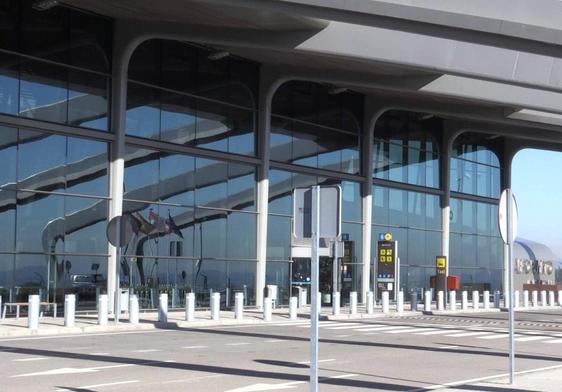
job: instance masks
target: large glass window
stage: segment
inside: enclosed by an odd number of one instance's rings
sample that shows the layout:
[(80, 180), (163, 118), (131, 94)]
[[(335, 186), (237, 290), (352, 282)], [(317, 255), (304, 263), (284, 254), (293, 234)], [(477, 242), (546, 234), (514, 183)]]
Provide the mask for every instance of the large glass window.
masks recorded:
[[(129, 146), (126, 151), (124, 212), (130, 216), (134, 224), (135, 234), (126, 251), (127, 259), (132, 260), (129, 270), (123, 272), (122, 280), (141, 293), (143, 306), (149, 307), (154, 305), (150, 300), (153, 291), (171, 290), (171, 296), (192, 291), (196, 292), (199, 304), (208, 304), (209, 290), (220, 291), (229, 298), (233, 290), (245, 290), (249, 302), (253, 301), (255, 293), (256, 239), (257, 216), (255, 209), (255, 170), (253, 166), (186, 155), (165, 153)], [(184, 302), (178, 300), (171, 303), (178, 306)]]
[(272, 105), (272, 118), (270, 144), (271, 160), (353, 174), (360, 174), (360, 154), (363, 104), (363, 95), (351, 92), (343, 92), (336, 94), (326, 86), (314, 83), (293, 81), (286, 83), (279, 88), (274, 97)]
[(142, 137), (162, 140), (168, 142), (245, 155), (255, 155), (256, 116), (257, 102), (258, 64), (232, 56), (213, 60), (212, 51), (187, 44), (173, 41), (152, 40), (144, 43), (136, 50), (132, 57), (129, 70), (129, 79), (127, 122), (127, 134)]
[(373, 178), (377, 178), (387, 180), (434, 188), (439, 188), (439, 156), (437, 138), (442, 128), (441, 120), (430, 115), (419, 113), (396, 111), (391, 111), (383, 114), (376, 124), (374, 137), (375, 143), (373, 147)]
[(0, 9), (0, 18), (3, 27), (10, 31), (2, 31), (0, 39), (0, 113), (102, 130), (108, 130), (108, 109), (109, 81), (111, 58), (112, 25), (109, 19), (85, 13), (65, 7), (56, 7), (43, 11), (36, 11), (32, 6), (35, 2), (31, 0), (14, 1), (4, 0)]

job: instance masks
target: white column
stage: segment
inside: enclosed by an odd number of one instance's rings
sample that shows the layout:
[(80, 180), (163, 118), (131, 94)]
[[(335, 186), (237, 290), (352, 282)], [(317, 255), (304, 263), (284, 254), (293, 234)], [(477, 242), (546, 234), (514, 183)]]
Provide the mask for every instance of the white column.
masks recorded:
[(289, 301), (289, 319), (292, 320), (297, 320), (298, 315), (297, 313), (298, 301), (297, 297), (291, 297)]
[(161, 293), (159, 296), (158, 320), (160, 324), (161, 323), (164, 324), (168, 322), (168, 297), (167, 293)]
[(446, 257), (447, 262), (446, 267), (446, 276), (449, 276), (449, 267), (450, 261), (449, 257), (450, 239), (450, 206), (448, 205), (441, 208), (441, 222), (442, 226), (441, 247), (441, 255)]
[(468, 292), (466, 291), (462, 291), (461, 296), (461, 309), (465, 311), (468, 310)]
[(490, 302), (489, 300), (490, 296), (489, 291), (484, 291), (483, 294), (483, 306), (485, 310), (489, 310), (490, 308)]
[(554, 291), (549, 291), (548, 294), (548, 300), (549, 306), (555, 306), (555, 295)]
[(373, 292), (369, 291), (366, 294), (367, 298), (366, 305), (366, 313), (369, 314), (373, 314), (373, 310), (374, 306), (373, 302), (374, 298), (373, 296)]
[(272, 319), (272, 299), (268, 297), (264, 299), (263, 314), (263, 319), (266, 321), (271, 321)]
[(472, 293), (472, 303), (474, 311), (479, 309), (479, 292), (476, 290), (475, 289)]
[(195, 294), (192, 292), (186, 294), (186, 295), (185, 303), (186, 301), (185, 319), (187, 321), (194, 321), (195, 319)]
[(32, 330), (38, 329), (39, 323), (40, 304), (40, 300), (39, 295), (29, 295), (28, 300), (28, 328)]
[(547, 294), (546, 290), (541, 290), (541, 306), (547, 306)]
[(401, 290), (397, 292), (397, 304), (396, 311), (399, 313), (403, 313), (404, 311), (404, 292)]
[(437, 294), (437, 310), (442, 311), (444, 310), (444, 292), (440, 290)]
[(427, 312), (431, 311), (432, 296), (431, 291), (427, 290), (424, 294), (424, 311)]
[(129, 296), (129, 322), (132, 324), (139, 324), (139, 303), (137, 295), (133, 295), (135, 294)]
[(452, 311), (456, 311), (456, 291), (452, 290), (450, 291), (449, 292), (449, 309)]
[(529, 295), (528, 290), (524, 290), (523, 293), (523, 308), (528, 308), (529, 304)]
[(558, 291), (557, 296), (558, 294), (558, 302), (559, 306), (562, 306), (562, 290)]
[(220, 318), (220, 293), (213, 293), (211, 296), (211, 319), (215, 321), (219, 320)]
[(340, 313), (340, 292), (334, 292), (332, 295), (332, 314), (335, 315), (341, 314)]
[(99, 296), (98, 305), (98, 325), (104, 326), (107, 325), (108, 321), (108, 295), (106, 294), (102, 294)]
[(64, 307), (64, 323), (65, 327), (74, 327), (75, 323), (75, 306), (76, 298), (74, 294), (66, 294), (65, 296)]
[(235, 319), (242, 320), (243, 318), (243, 313), (244, 307), (243, 309), (244, 299), (244, 294), (241, 292), (239, 292), (235, 294)]
[(538, 305), (538, 292), (535, 290), (533, 290), (531, 294), (531, 297), (532, 307), (537, 307)]
[(382, 310), (383, 314), (388, 314), (389, 312), (389, 292), (387, 291), (383, 291), (382, 294), (382, 300), (381, 298), (382, 304)]
[(350, 314), (354, 315), (357, 314), (357, 292), (350, 292)]

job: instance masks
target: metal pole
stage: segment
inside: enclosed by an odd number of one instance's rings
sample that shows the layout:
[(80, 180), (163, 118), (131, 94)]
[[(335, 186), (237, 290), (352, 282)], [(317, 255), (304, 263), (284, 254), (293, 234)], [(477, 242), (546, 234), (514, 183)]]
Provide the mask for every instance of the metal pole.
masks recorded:
[[(114, 306), (114, 320), (115, 324), (119, 324), (120, 310), (121, 312), (120, 305), (120, 274), (121, 250), (121, 245), (117, 242), (118, 246), (117, 247), (117, 258), (115, 268), (115, 283)], [(117, 225), (117, 229), (116, 229), (118, 240), (120, 235), (120, 220), (118, 220)]]
[(514, 384), (515, 360), (514, 333), (514, 312), (513, 289), (513, 283), (514, 279), (513, 272), (512, 247), (513, 238), (513, 229), (512, 222), (513, 218), (512, 201), (512, 195), (511, 190), (509, 187), (506, 192), (507, 216), (506, 222), (507, 224), (508, 269), (509, 267), (508, 276), (509, 314), (509, 360), (510, 384)]
[(318, 299), (319, 259), (318, 254), (319, 238), (320, 186), (312, 186), (312, 192), (311, 215), (312, 225), (311, 242), (312, 240), (311, 253), (311, 307), (310, 316), (311, 320), (310, 375), (310, 392), (318, 392)]

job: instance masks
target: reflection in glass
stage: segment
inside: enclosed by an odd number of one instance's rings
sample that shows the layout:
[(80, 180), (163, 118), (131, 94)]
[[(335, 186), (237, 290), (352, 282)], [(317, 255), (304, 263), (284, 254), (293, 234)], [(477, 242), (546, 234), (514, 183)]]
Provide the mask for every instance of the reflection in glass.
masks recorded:
[(15, 249), (15, 230), (16, 208), (16, 192), (9, 190), (0, 190), (0, 252), (13, 252)]
[(108, 131), (108, 80), (106, 77), (84, 72), (74, 70), (70, 70), (68, 75), (69, 79), (68, 104), (68, 123), (72, 125), (87, 127), (95, 129)]
[(159, 139), (160, 135), (160, 92), (156, 89), (129, 82), (127, 90), (126, 132), (129, 135), (155, 139)]
[(13, 114), (17, 114), (19, 110), (19, 98), (18, 57), (9, 55), (3, 53), (0, 62), (0, 113)]

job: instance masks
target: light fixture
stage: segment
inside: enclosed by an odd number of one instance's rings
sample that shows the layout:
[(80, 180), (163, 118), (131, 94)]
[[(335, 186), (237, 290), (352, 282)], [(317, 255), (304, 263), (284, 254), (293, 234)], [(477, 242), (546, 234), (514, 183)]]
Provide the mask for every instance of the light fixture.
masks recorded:
[(41, 1), (36, 1), (32, 4), (32, 8), (35, 10), (40, 11), (45, 11), (50, 9), (58, 5), (59, 5), (59, 0), (39, 0)]
[(347, 91), (348, 89), (344, 87), (334, 87), (328, 91), (328, 94), (335, 95), (343, 93)]
[(208, 55), (208, 59), (213, 61), (222, 59), (227, 57), (231, 55), (230, 54), (228, 51), (214, 51), (216, 52), (212, 52)]

